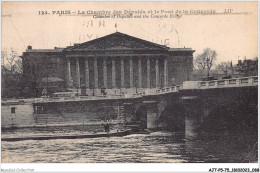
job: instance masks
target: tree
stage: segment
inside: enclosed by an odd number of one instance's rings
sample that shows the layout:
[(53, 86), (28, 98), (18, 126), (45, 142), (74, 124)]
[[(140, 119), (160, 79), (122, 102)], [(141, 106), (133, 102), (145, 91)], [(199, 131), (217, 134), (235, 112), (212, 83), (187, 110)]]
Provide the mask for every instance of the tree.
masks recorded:
[(6, 62), (5, 64), (7, 56), (7, 52), (2, 50), (1, 53), (1, 68), (2, 66), (1, 70), (2, 68), (2, 73), (6, 73), (7, 69), (5, 66), (6, 66)]
[(1, 79), (2, 89), (2, 96), (5, 97), (16, 97), (20, 95), (21, 88), (21, 84), (20, 82), (22, 78), (22, 73), (21, 75), (22, 69), (22, 61), (20, 57), (19, 57), (17, 53), (14, 49), (9, 49), (11, 50), (1, 50), (1, 67), (2, 75), (1, 73), (2, 81)]
[(4, 71), (4, 72), (8, 71), (12, 74), (13, 73), (21, 73), (22, 71), (22, 62), (21, 58), (20, 58), (15, 50), (11, 48), (9, 52), (9, 54), (7, 50), (2, 50), (1, 53), (1, 65)]
[(203, 53), (198, 55), (197, 56), (194, 61), (195, 66), (196, 66), (200, 69), (206, 69), (207, 71), (207, 77), (209, 77), (209, 71), (212, 67), (217, 57), (217, 54), (215, 50), (211, 50), (210, 48), (205, 48), (203, 51)]
[(221, 63), (217, 65), (217, 69), (222, 70), (225, 74), (227, 78), (229, 73), (230, 75), (230, 71), (232, 74), (233, 70), (232, 62), (221, 62)]
[(20, 58), (16, 60), (13, 68), (14, 72), (20, 73), (24, 72), (23, 71), (22, 59)]

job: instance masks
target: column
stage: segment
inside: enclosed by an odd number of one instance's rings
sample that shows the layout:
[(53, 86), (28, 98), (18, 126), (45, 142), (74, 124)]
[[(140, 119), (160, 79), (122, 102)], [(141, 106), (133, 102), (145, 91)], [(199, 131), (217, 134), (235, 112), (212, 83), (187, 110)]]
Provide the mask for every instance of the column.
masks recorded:
[(86, 88), (89, 88), (89, 65), (87, 57), (85, 60), (85, 84)]
[(104, 87), (107, 88), (107, 68), (106, 57), (104, 57), (103, 60), (103, 79)]
[(80, 74), (79, 63), (79, 59), (77, 56), (76, 61), (76, 87), (79, 88), (80, 86)]
[(155, 68), (156, 70), (156, 88), (159, 88), (160, 87), (159, 80), (159, 61), (157, 57), (156, 62)]
[(139, 57), (138, 62), (138, 82), (139, 88), (142, 88), (142, 64), (141, 57)]
[(71, 81), (72, 83), (71, 78), (71, 71), (70, 64), (70, 60), (68, 57), (67, 62), (67, 67), (66, 80), (66, 84), (67, 88), (70, 88), (71, 86)]
[(164, 60), (164, 87), (167, 87), (168, 85), (168, 61), (166, 57)]
[(147, 88), (151, 88), (151, 82), (150, 69), (150, 59), (148, 56), (147, 61)]
[(124, 60), (125, 59), (121, 58), (121, 88), (125, 87), (124, 86)]
[(133, 82), (133, 59), (134, 58), (130, 57), (130, 88), (133, 88), (134, 87)]
[(115, 61), (113, 57), (112, 59), (112, 88), (115, 88), (116, 86), (116, 73), (115, 75), (116, 71), (115, 66)]
[(97, 63), (97, 59), (95, 56), (94, 61), (94, 87), (97, 88), (98, 88), (98, 74)]

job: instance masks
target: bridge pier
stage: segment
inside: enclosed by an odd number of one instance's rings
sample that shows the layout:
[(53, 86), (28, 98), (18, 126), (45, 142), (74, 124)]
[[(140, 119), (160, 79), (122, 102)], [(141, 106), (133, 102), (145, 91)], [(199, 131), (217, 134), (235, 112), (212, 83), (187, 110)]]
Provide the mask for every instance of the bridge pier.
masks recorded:
[(158, 113), (157, 102), (155, 101), (145, 101), (143, 102), (146, 107), (147, 119), (147, 129), (154, 129), (158, 128), (158, 123), (157, 119)]
[(198, 133), (197, 132), (197, 128), (199, 125), (199, 123), (195, 117), (185, 117), (185, 138), (187, 139), (191, 139), (196, 138)]
[(185, 138), (188, 139), (196, 138), (199, 132), (200, 134), (201, 130), (201, 126), (204, 122), (204, 121), (209, 115), (211, 110), (200, 102), (199, 102), (201, 105), (199, 108), (198, 104), (194, 105), (195, 104), (187, 106), (186, 105), (185, 116)]
[(144, 106), (145, 104), (146, 110), (147, 128), (150, 129), (157, 129), (159, 128), (171, 131), (178, 132), (183, 132), (184, 134), (185, 126), (184, 108), (181, 105), (177, 104), (172, 104), (171, 101), (167, 100), (159, 101), (149, 100), (151, 101), (143, 101)]
[(199, 130), (200, 124), (202, 123), (204, 115), (203, 114), (202, 104), (200, 99), (197, 97), (193, 97), (189, 96), (187, 97), (182, 97), (182, 103), (185, 108), (185, 138), (188, 139), (193, 139), (197, 137)]

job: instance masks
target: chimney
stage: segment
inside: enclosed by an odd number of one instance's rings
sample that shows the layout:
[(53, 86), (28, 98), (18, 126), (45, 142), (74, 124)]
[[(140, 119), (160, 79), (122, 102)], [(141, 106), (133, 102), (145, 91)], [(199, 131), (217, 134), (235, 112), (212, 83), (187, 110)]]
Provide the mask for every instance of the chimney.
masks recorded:
[(29, 45), (28, 48), (28, 50), (32, 50), (32, 46)]

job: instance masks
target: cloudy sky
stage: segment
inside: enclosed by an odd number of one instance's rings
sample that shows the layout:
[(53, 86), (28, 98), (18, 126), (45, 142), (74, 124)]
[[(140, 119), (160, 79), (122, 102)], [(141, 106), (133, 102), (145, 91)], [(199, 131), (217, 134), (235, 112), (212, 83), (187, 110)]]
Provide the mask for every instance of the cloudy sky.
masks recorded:
[[(236, 63), (238, 59), (244, 59), (245, 56), (249, 59), (257, 56), (258, 46), (258, 34), (257, 27), (258, 23), (257, 12), (257, 2), (106, 2), (24, 2), (2, 2), (2, 49), (7, 49), (14, 48), (20, 55), (30, 45), (35, 49), (51, 49), (55, 47), (65, 47), (76, 43), (80, 43), (84, 42), (113, 33), (117, 30), (123, 33), (157, 43), (162, 44), (166, 44), (170, 47), (174, 48), (183, 47), (189, 47), (196, 50), (195, 55), (202, 52), (204, 48), (208, 47), (217, 51), (218, 55), (218, 62), (231, 60)], [(77, 14), (89, 11), (107, 11), (111, 14), (117, 13), (124, 10), (137, 11), (145, 11), (149, 18), (93, 18), (93, 15), (85, 15)], [(159, 13), (155, 15), (168, 15), (168, 18), (151, 18), (151, 14), (154, 14), (155, 10)], [(215, 11), (215, 15), (204, 15), (193, 13), (198, 10), (209, 13)], [(179, 18), (170, 18), (170, 14), (176, 14), (177, 10), (182, 12)], [(70, 11), (71, 15), (56, 15), (61, 11)], [(47, 11), (48, 15), (39, 15), (39, 11)], [(232, 14), (224, 13), (227, 9), (232, 9)], [(148, 13), (149, 11), (154, 13)]]

